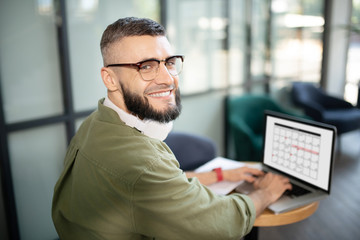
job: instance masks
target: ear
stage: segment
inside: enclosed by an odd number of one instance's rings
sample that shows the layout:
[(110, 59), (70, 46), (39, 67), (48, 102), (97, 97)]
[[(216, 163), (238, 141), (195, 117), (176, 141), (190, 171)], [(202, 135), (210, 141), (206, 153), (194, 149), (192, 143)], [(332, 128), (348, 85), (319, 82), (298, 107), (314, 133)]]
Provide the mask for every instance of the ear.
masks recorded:
[(108, 90), (112, 92), (117, 90), (118, 88), (117, 84), (117, 80), (114, 73), (111, 69), (104, 67), (102, 67), (101, 70), (101, 76), (104, 84)]

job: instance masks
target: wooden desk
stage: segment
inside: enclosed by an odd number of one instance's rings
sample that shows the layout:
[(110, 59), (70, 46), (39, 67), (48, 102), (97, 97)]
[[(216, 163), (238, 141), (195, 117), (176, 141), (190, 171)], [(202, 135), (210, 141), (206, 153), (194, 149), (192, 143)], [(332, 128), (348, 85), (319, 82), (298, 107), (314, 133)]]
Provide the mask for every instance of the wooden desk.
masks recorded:
[(279, 226), (293, 223), (298, 222), (305, 219), (310, 216), (317, 210), (319, 203), (320, 202), (315, 202), (310, 204), (309, 204), (299, 208), (283, 213), (279, 214), (275, 214), (268, 209), (265, 210), (255, 221), (254, 226), (259, 227)]
[(315, 202), (304, 206), (284, 213), (279, 214), (275, 214), (268, 209), (267, 209), (255, 220), (254, 227), (249, 234), (244, 237), (244, 239), (249, 240), (253, 240), (258, 238), (258, 227), (263, 227), (278, 226), (285, 225), (301, 221), (312, 215), (318, 208), (319, 202)]

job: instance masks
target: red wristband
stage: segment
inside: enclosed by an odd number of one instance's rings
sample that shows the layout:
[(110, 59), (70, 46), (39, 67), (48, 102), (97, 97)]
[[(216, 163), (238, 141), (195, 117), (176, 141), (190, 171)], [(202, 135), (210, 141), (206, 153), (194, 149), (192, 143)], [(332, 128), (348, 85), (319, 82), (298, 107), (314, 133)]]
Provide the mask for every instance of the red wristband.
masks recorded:
[(217, 181), (219, 182), (223, 180), (223, 176), (222, 169), (219, 167), (212, 170), (215, 171), (217, 175)]

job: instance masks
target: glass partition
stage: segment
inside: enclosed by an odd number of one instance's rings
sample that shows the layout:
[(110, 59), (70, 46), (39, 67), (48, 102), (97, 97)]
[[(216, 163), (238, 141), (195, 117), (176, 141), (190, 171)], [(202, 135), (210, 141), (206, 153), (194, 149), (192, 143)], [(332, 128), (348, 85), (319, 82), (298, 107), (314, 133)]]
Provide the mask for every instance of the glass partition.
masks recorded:
[(53, 239), (58, 238), (51, 217), (51, 206), (54, 187), (63, 167), (63, 160), (65, 156), (66, 148), (66, 138), (64, 124), (58, 124), (58, 125), (36, 128), (29, 130), (15, 132), (9, 135), (9, 151), (11, 160), (12, 174), (17, 212), (19, 224), (20, 238), (24, 240), (39, 239)]
[(360, 77), (360, 73), (357, 66), (360, 66), (360, 0), (352, 0), (352, 7), (353, 5), (352, 11), (351, 22), (349, 27), (350, 33), (347, 62), (346, 71), (346, 76), (345, 91), (344, 95), (345, 99), (355, 105), (360, 104), (359, 100)]
[(184, 69), (181, 78), (180, 86), (182, 93), (188, 94), (201, 92), (216, 88), (226, 87), (227, 82), (227, 50), (226, 48), (228, 20), (226, 16), (227, 8), (227, 1), (215, 0), (198, 0), (192, 1), (186, 0), (182, 1), (176, 0), (171, 0), (167, 2), (167, 27), (169, 39), (174, 46), (176, 52), (185, 55)]
[(246, 38), (247, 34), (246, 29), (246, 1), (231, 0), (229, 4), (229, 40), (229, 52), (228, 71), (229, 85), (236, 86), (234, 85), (239, 85), (245, 81), (246, 71), (249, 71), (246, 68), (246, 51), (247, 47)]
[(51, 1), (32, 1), (10, 0), (1, 0), (0, 5), (0, 49), (1, 53), (0, 57), (1, 69), (1, 93), (3, 97), (4, 112), (6, 123), (11, 123), (62, 114), (63, 110), (61, 90), (60, 70), (55, 21), (54, 7)]
[(264, 79), (268, 73), (267, 65), (268, 57), (268, 41), (269, 27), (270, 15), (269, 8), (270, 0), (256, 0), (252, 2), (251, 11), (252, 9), (251, 22), (251, 47), (252, 51), (251, 58), (251, 75), (253, 81), (264, 80)]
[(324, 12), (323, 1), (311, 0), (305, 2), (300, 0), (273, 0), (271, 7), (272, 16), (271, 29), (271, 57), (272, 77), (275, 79), (288, 79), (300, 81), (308, 81), (319, 82), (321, 77), (322, 51), (323, 44), (322, 42), (324, 27)]

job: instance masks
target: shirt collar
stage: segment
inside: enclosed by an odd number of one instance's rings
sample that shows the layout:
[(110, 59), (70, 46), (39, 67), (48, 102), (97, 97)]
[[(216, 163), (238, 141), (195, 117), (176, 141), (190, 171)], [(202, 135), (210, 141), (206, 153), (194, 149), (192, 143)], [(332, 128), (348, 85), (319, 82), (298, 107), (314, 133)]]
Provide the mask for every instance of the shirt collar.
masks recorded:
[(102, 104), (114, 110), (119, 116), (122, 121), (127, 125), (133, 128), (135, 128), (142, 133), (147, 136), (153, 138), (158, 139), (162, 141), (166, 138), (168, 134), (172, 129), (173, 123), (172, 121), (168, 123), (161, 123), (156, 121), (150, 120), (142, 120), (137, 117), (126, 112), (120, 108), (115, 105), (107, 96)]

